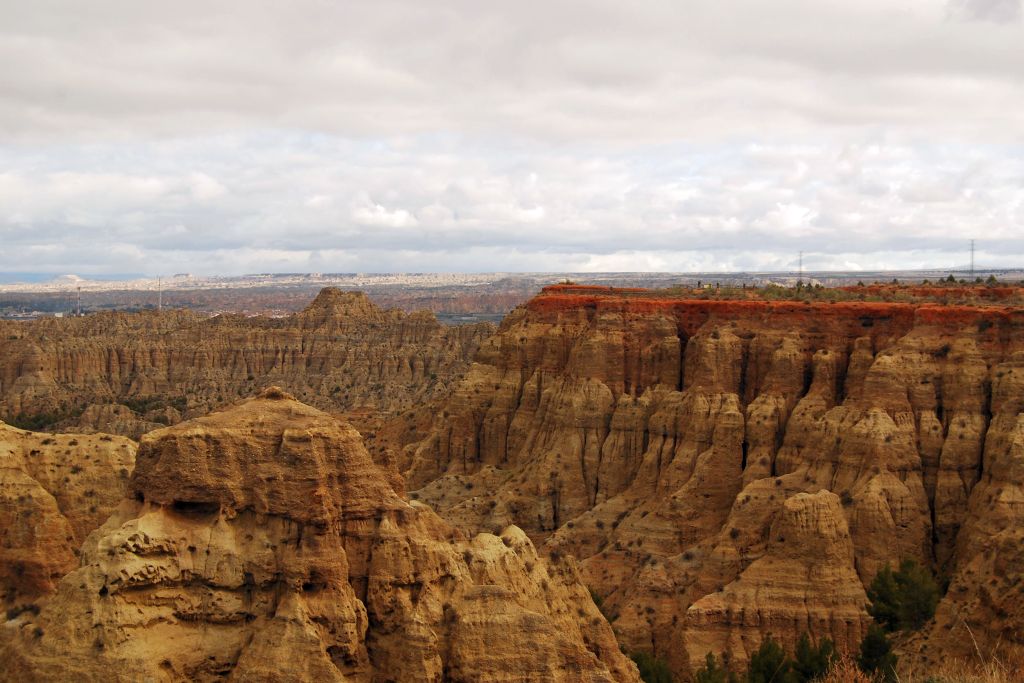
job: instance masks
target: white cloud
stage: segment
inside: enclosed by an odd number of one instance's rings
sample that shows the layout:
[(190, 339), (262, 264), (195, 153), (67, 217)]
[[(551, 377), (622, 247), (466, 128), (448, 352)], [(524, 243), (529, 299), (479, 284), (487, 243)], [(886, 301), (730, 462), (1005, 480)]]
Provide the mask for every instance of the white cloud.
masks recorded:
[(395, 228), (411, 227), (417, 225), (418, 221), (410, 212), (404, 209), (398, 209), (390, 210), (379, 204), (374, 204), (370, 206), (363, 206), (353, 209), (351, 216), (354, 222), (361, 225)]
[(206, 173), (191, 173), (188, 179), (188, 184), (193, 198), (199, 201), (212, 200), (225, 194), (228, 190), (219, 182)]
[[(0, 59), (11, 67), (1, 74), (0, 135), (8, 139), (117, 138), (262, 128), (299, 128), (346, 135), (394, 136), (456, 130), (474, 134), (624, 142), (759, 135), (770, 130), (789, 134), (851, 126), (892, 126), (912, 133), (924, 127), (948, 134), (1005, 139), (1020, 136), (1024, 45), (1016, 0), (918, 0), (914, 2), (818, 0), (737, 0), (727, 3), (641, 1), (636, 3), (523, 0), (514, 4), (385, 0), (371, 3), (300, 1), (286, 4), (187, 0), (161, 4), (98, 0), (84, 5), (66, 0), (41, 0), (8, 7), (0, 34)], [(947, 21), (958, 15), (994, 21)]]
[[(23, 270), (23, 264), (64, 272), (164, 271), (183, 253), (178, 270), (209, 272), (293, 269), (307, 263), (315, 270), (399, 270), (415, 261), (415, 269), (509, 270), (518, 267), (553, 269), (700, 269), (785, 267), (799, 249), (832, 264), (950, 267), (961, 263), (967, 238), (978, 237), (992, 266), (1018, 263), (1024, 255), (1024, 158), (1012, 149), (890, 144), (874, 141), (831, 143), (666, 146), (644, 153), (597, 154), (584, 148), (467, 144), (461, 140), (406, 140), (394, 147), (378, 142), (264, 133), (255, 138), (236, 136), (175, 141), (173, 159), (164, 154), (166, 142), (141, 145), (139, 157), (161, 159), (162, 169), (129, 168), (118, 146), (65, 147), (52, 164), (82, 165), (59, 173), (33, 167), (34, 151), (9, 155), (10, 165), (21, 170), (0, 175), (0, 236), (10, 248), (0, 252), (0, 270)], [(192, 171), (177, 175), (176, 170), (202, 165), (212, 178), (232, 178), (231, 191), (195, 197)], [(58, 244), (56, 251), (26, 252), (28, 246)], [(132, 248), (113, 260), (114, 247)]]
[(311, 208), (321, 208), (330, 206), (333, 202), (332, 198), (326, 195), (318, 194), (310, 197), (305, 201), (305, 206)]
[(954, 266), (968, 237), (983, 239), (980, 260), (1016, 265), (1024, 255), (1024, 89), (1024, 36), (1019, 0), (794, 0), (699, 3), (524, 0), (513, 4), (387, 0), (372, 2), (218, 3), (39, 0), (7, 7), (0, 32), (0, 133), (0, 270), (245, 272), (249, 270), (440, 270), (703, 269), (788, 267), (798, 249), (832, 267)]
[(963, 20), (971, 20), (990, 21), (999, 23), (1020, 21), (1021, 15), (1021, 0), (950, 0), (948, 7), (951, 16)]

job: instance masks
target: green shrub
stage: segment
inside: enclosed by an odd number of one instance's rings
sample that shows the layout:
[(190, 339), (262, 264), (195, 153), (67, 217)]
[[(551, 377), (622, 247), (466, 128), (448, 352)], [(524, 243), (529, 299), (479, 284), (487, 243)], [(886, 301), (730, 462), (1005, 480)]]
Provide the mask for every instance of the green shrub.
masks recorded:
[(42, 431), (50, 428), (60, 422), (79, 417), (84, 412), (84, 407), (75, 407), (68, 409), (63, 405), (61, 409), (50, 412), (30, 413), (22, 412), (15, 416), (7, 416), (0, 419), (12, 426), (30, 431)]
[(791, 676), (792, 661), (788, 659), (781, 645), (775, 641), (769, 635), (750, 659), (746, 678), (748, 683), (788, 683), (793, 680)]
[(706, 656), (705, 665), (696, 671), (694, 677), (694, 683), (738, 683), (735, 674), (727, 670), (724, 664), (719, 665), (715, 655), (709, 652)]
[(912, 560), (904, 560), (901, 564), (899, 570), (895, 572), (887, 565), (877, 574), (867, 592), (871, 604), (867, 607), (870, 615), (888, 631), (920, 629), (927, 621), (933, 617), (940, 597), (939, 587), (929, 571)]
[(641, 679), (646, 683), (672, 683), (673, 679), (667, 663), (651, 654), (640, 652), (631, 653), (631, 658), (636, 664), (639, 670)]
[(837, 660), (838, 656), (833, 641), (827, 637), (820, 640), (816, 645), (812, 645), (807, 633), (803, 633), (796, 648), (795, 657), (792, 668), (795, 675), (793, 679), (802, 683), (812, 681), (824, 677), (829, 671)]
[(26, 413), (22, 412), (15, 416), (7, 417), (4, 421), (17, 428), (32, 431), (41, 431), (60, 420), (60, 416), (56, 414), (46, 412), (35, 414)]
[(865, 673), (875, 676), (878, 680), (889, 682), (897, 680), (895, 670), (898, 658), (893, 653), (885, 631), (882, 627), (876, 624), (872, 624), (861, 644), (858, 665)]

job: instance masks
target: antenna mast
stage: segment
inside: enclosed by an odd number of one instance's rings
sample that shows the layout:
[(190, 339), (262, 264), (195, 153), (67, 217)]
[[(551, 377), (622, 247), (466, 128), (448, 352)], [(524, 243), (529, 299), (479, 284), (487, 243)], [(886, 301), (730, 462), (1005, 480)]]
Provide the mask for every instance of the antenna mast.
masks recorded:
[(802, 263), (803, 259), (803, 251), (801, 250), (798, 257), (798, 272), (799, 272), (797, 285), (799, 289), (802, 285), (803, 271), (803, 267)]
[(81, 304), (81, 286), (77, 286), (77, 306), (76, 317), (81, 317), (82, 313)]
[(975, 268), (975, 240), (971, 238), (970, 243), (970, 280), (973, 282), (975, 275), (974, 276)]
[(162, 311), (162, 278), (158, 277), (158, 312)]

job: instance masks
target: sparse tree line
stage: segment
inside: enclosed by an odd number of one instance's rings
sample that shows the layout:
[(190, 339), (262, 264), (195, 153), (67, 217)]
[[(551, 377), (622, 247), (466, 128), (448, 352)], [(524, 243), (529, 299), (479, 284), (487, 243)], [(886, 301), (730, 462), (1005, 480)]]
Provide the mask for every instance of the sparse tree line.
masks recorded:
[[(751, 657), (745, 672), (741, 674), (731, 666), (728, 655), (707, 654), (704, 665), (694, 673), (693, 682), (698, 683), (784, 683), (837, 682), (892, 683), (898, 680), (896, 674), (897, 657), (892, 650), (889, 634), (919, 630), (933, 617), (940, 598), (940, 588), (930, 571), (911, 560), (904, 560), (895, 572), (888, 564), (875, 577), (867, 591), (869, 602), (867, 610), (874, 620), (861, 643), (856, 658), (847, 657), (838, 652), (833, 641), (826, 637), (814, 641), (807, 633), (803, 633), (792, 656), (769, 635)], [(645, 683), (672, 683), (673, 679), (666, 663), (647, 654), (636, 654), (633, 658)]]

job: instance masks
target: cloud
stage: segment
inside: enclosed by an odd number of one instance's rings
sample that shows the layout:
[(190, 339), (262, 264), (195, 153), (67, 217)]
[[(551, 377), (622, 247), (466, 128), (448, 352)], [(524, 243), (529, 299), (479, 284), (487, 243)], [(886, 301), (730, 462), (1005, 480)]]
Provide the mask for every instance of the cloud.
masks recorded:
[(1021, 17), (1021, 0), (950, 0), (948, 8), (951, 16), (963, 20), (989, 21), (999, 23), (1018, 22)]
[(1024, 255), (1024, 89), (1024, 37), (1019, 0), (816, 1), (701, 3), (522, 0), (516, 3), (391, 0), (371, 2), (218, 3), (39, 0), (10, 6), (1, 25), (0, 126), (0, 270), (238, 273), (254, 270), (501, 270), (789, 268), (797, 250), (806, 251), (809, 267), (954, 266), (970, 236), (982, 239), (979, 262), (1016, 265)]
[(360, 225), (398, 228), (411, 227), (417, 225), (418, 221), (411, 213), (403, 209), (390, 210), (379, 204), (374, 204), (370, 206), (364, 206), (356, 208), (352, 211), (351, 217), (353, 222)]
[(188, 182), (193, 198), (199, 201), (210, 200), (222, 196), (228, 191), (222, 184), (215, 179), (204, 173), (191, 173), (188, 179)]
[[(891, 126), (910, 133), (925, 128), (963, 136), (1012, 137), (1022, 134), (1020, 78), (1024, 75), (1024, 40), (1019, 26), (994, 23), (1019, 15), (1019, 0), (955, 0), (947, 8), (938, 0), (841, 2), (837, 0), (737, 0), (729, 3), (609, 2), (578, 3), (530, 0), (509, 4), (398, 0), (363, 3), (300, 0), (289, 4), (187, 0), (161, 4), (100, 0), (85, 5), (64, 0), (12, 4), (0, 29), (0, 59), (15, 66), (0, 73), (0, 136), (9, 140), (116, 139), (261, 129), (303, 129), (340, 135), (393, 136), (455, 131), (471, 134), (627, 144), (758, 135), (768, 130), (790, 134), (854, 126)], [(993, 21), (949, 22), (948, 14)]]
[[(307, 267), (313, 270), (527, 270), (787, 268), (798, 250), (807, 252), (807, 263), (948, 267), (961, 263), (967, 239), (977, 237), (989, 265), (1012, 265), (1024, 258), (1024, 159), (1015, 149), (889, 144), (875, 140), (791, 144), (679, 145), (609, 154), (582, 148), (468, 143), (458, 139), (404, 139), (395, 146), (366, 140), (265, 134), (174, 141), (172, 160), (163, 141), (137, 146), (139, 158), (160, 160), (155, 169), (124, 158), (122, 145), (76, 147), (48, 151), (68, 169), (58, 173), (30, 164), (39, 152), (8, 153), (11, 170), (0, 175), (0, 237), (9, 248), (0, 252), (0, 270), (49, 269), (61, 272), (249, 272)], [(231, 178), (230, 191), (213, 178)]]

